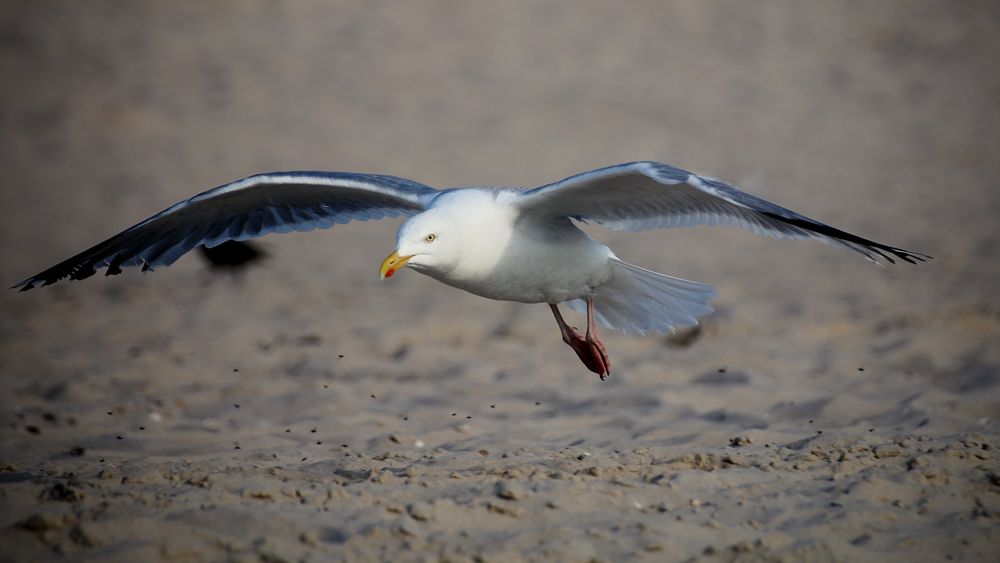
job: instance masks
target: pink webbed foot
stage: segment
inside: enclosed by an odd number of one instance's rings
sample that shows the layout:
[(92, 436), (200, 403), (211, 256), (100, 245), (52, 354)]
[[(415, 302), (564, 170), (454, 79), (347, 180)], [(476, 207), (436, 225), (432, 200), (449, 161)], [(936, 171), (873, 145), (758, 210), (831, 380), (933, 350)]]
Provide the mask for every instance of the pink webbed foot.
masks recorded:
[(589, 370), (596, 373), (603, 382), (610, 373), (611, 363), (605, 347), (601, 341), (595, 338), (588, 338), (582, 335), (573, 327), (567, 327), (562, 340), (574, 350), (582, 362)]
[(549, 304), (561, 331), (563, 341), (574, 350), (584, 365), (591, 371), (599, 375), (600, 379), (604, 382), (610, 373), (611, 363), (605, 347), (599, 338), (593, 319), (593, 304), (592, 299), (588, 301), (588, 330), (586, 336), (580, 334), (575, 328), (567, 325), (555, 304)]

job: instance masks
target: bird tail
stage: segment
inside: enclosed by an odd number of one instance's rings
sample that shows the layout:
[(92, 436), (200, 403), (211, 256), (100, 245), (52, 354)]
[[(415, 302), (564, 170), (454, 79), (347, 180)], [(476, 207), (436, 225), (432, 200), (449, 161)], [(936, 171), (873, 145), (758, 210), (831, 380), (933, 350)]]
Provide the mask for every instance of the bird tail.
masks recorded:
[[(713, 286), (668, 276), (611, 258), (614, 274), (613, 280), (598, 287), (595, 303), (596, 320), (603, 326), (621, 331), (627, 334), (640, 334), (673, 332), (675, 327), (698, 325), (697, 318), (713, 311), (710, 301), (718, 296)], [(565, 303), (577, 313), (586, 314), (586, 303), (581, 298)]]

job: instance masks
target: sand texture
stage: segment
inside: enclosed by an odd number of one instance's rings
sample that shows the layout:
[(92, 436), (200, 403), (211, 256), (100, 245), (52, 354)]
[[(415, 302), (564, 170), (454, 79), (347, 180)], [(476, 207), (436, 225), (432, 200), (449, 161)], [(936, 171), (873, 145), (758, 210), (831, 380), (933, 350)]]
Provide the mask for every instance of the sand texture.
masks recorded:
[(615, 373), (603, 384), (565, 346), (546, 306), (483, 301), (408, 270), (379, 283), (377, 265), (394, 247), (395, 220), (261, 239), (267, 258), (242, 276), (213, 274), (195, 254), (150, 275), (134, 271), (0, 297), (0, 561), (47, 561), (993, 561), (1000, 546), (1000, 183), (1000, 9), (989, 1), (361, 2), (235, 0), (206, 2), (24, 1), (5, 2), (0, 14), (0, 279), (9, 286), (198, 191), (263, 170), (323, 169), (392, 173), (436, 185), (537, 185), (600, 166), (639, 159), (660, 160), (724, 179), (770, 200), (865, 237), (935, 256), (929, 265), (876, 267), (848, 251), (814, 242), (776, 241), (733, 229), (707, 228), (639, 233), (588, 230), (630, 263), (718, 286), (717, 311), (698, 329), (670, 337), (605, 334)]

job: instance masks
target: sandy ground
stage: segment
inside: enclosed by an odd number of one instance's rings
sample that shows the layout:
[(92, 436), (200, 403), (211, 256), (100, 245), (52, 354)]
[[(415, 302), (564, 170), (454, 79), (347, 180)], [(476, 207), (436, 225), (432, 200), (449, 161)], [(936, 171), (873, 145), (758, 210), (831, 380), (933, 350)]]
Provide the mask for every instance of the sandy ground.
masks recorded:
[(994, 2), (494, 2), (38, 2), (6, 2), (0, 13), (0, 278), (10, 285), (190, 194), (260, 170), (331, 169), (394, 173), (443, 187), (481, 183), (531, 186), (615, 162), (653, 158), (721, 177), (801, 212), (873, 239), (935, 255), (930, 265), (877, 268), (848, 252), (817, 243), (775, 241), (724, 228), (629, 234), (592, 231), (625, 258), (655, 270), (718, 285), (717, 313), (683, 338), (606, 336), (617, 371), (603, 384), (561, 342), (546, 307), (488, 302), (407, 271), (379, 284), (376, 266), (393, 247), (394, 222), (264, 239), (269, 260), (241, 279), (213, 276), (194, 255), (156, 274), (99, 278), (0, 297), (0, 560), (312, 560), (986, 561), (1000, 547), (1000, 306), (997, 301), (1000, 195), (997, 132), (1000, 128), (1000, 12)]

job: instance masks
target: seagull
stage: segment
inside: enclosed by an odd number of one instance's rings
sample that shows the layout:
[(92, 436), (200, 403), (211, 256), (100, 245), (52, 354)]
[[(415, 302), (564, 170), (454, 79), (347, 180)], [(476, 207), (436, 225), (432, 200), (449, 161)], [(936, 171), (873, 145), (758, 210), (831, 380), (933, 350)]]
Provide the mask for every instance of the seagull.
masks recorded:
[[(493, 300), (548, 304), (555, 318), (563, 341), (572, 348), (585, 366), (603, 380), (611, 373), (611, 360), (598, 332), (597, 324), (629, 334), (667, 333), (680, 326), (692, 326), (713, 309), (709, 302), (718, 296), (713, 286), (672, 277), (626, 263), (579, 228), (580, 223), (592, 223), (614, 230), (637, 231), (701, 225), (738, 226), (772, 238), (815, 239), (853, 250), (876, 264), (901, 260), (913, 264), (931, 259), (927, 255), (877, 243), (827, 225), (744, 192), (721, 181), (658, 162), (644, 161), (615, 165), (577, 174), (536, 188), (468, 187), (439, 190), (417, 182), (389, 175), (314, 171), (274, 172), (254, 175), (195, 195), (12, 287), (23, 291), (64, 279), (81, 280), (106, 267), (106, 275), (120, 274), (123, 267), (138, 266), (143, 272), (170, 265), (197, 245), (212, 248), (229, 241), (243, 241), (276, 232), (307, 231), (343, 223), (406, 216), (397, 232), (395, 249), (380, 265), (380, 279), (387, 279), (406, 266), (450, 286)], [(584, 334), (564, 320), (559, 303), (587, 316)]]

